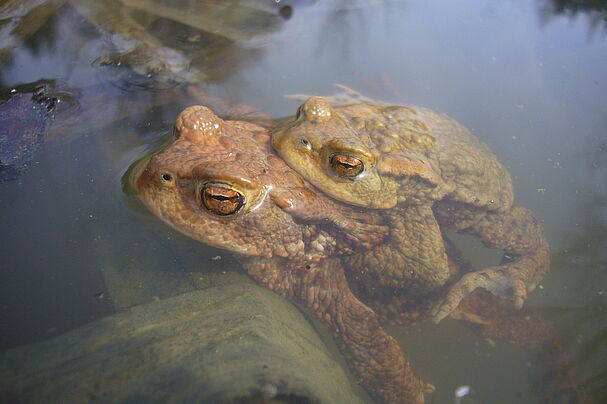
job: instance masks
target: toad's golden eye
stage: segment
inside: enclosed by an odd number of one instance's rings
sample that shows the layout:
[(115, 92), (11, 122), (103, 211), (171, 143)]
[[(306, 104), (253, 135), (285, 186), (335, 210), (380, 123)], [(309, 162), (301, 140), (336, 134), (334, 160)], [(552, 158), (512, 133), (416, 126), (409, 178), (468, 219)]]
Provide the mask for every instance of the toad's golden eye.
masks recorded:
[(210, 213), (221, 216), (226, 216), (231, 215), (239, 211), (244, 204), (244, 197), (241, 193), (229, 188), (216, 185), (207, 185), (202, 188), (201, 193), (201, 200), (204, 206)]
[(363, 172), (364, 168), (364, 163), (359, 159), (350, 155), (344, 154), (333, 154), (330, 159), (330, 165), (334, 173), (340, 177), (347, 178), (353, 178), (359, 175)]

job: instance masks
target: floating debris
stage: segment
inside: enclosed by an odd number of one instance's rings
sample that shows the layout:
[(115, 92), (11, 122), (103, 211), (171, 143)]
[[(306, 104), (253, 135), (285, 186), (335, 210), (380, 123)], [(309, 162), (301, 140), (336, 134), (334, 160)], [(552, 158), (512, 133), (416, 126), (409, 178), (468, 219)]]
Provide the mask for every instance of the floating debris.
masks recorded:
[(472, 390), (470, 386), (466, 385), (462, 385), (455, 389), (454, 394), (454, 404), (460, 404), (462, 399), (463, 398), (471, 394)]

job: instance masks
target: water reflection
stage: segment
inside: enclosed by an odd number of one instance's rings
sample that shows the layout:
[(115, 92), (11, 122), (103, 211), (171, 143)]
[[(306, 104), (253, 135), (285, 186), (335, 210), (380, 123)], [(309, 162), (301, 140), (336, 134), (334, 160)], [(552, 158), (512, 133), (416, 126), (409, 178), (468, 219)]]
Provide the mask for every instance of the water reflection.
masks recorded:
[[(58, 33), (51, 17), (63, 6), (61, 13), (65, 16), (73, 12), (71, 27), (86, 27), (79, 21), (82, 17), (93, 26), (105, 45), (96, 59), (98, 65), (128, 66), (142, 76), (154, 76), (155, 81), (183, 83), (193, 83), (221, 78), (241, 67), (250, 58), (259, 55), (259, 49), (253, 42), (261, 43), (280, 30), (284, 20), (275, 9), (259, 6), (264, 3), (248, 2), (182, 1), (178, 3), (163, 1), (134, 0), (70, 1), (50, 1), (44, 2), (31, 0), (17, 7), (16, 2), (6, 2), (1, 11), (5, 23), (2, 29), (1, 54), (3, 61), (10, 61), (11, 52), (25, 42), (49, 20), (44, 33), (35, 41), (30, 41), (29, 48), (35, 56), (38, 47), (51, 43)], [(76, 34), (77, 42), (87, 44)]]
[[(552, 272), (530, 298), (559, 329), (581, 379), (598, 403), (606, 400), (607, 281), (604, 242), (607, 237), (607, 188), (605, 126), (607, 51), (605, 36), (587, 34), (605, 30), (605, 1), (547, 1), (519, 2), (362, 1), (356, 4), (326, 1), (237, 2), (185, 1), (79, 1), (9, 0), (0, 4), (0, 83), (6, 88), (43, 79), (62, 79), (78, 99), (79, 109), (58, 113), (46, 141), (35, 154), (30, 171), (14, 182), (0, 184), (0, 255), (2, 259), (0, 294), (0, 345), (8, 347), (43, 339), (113, 312), (104, 273), (162, 271), (173, 277), (202, 267), (220, 272), (236, 263), (225, 264), (226, 254), (187, 240), (148, 217), (126, 209), (119, 181), (129, 164), (170, 137), (170, 128), (177, 113), (187, 105), (208, 101), (200, 92), (250, 105), (275, 117), (293, 114), (299, 102), (284, 100), (284, 93), (330, 94), (332, 83), (344, 83), (371, 96), (428, 106), (456, 117), (493, 148), (515, 177), (517, 200), (538, 213), (546, 227), (553, 251)], [(464, 384), (474, 388), (477, 402), (538, 402), (529, 383), (526, 354), (500, 345), (494, 346), (448, 324), (413, 330), (401, 340), (414, 355), (414, 364), (445, 389), (435, 395), (436, 402), (453, 402), (453, 390)], [(214, 27), (198, 16), (211, 13), (221, 24)], [(140, 293), (141, 301), (159, 295)]]
[[(242, 60), (246, 61), (246, 55), (256, 55), (243, 45), (270, 35), (280, 29), (283, 20), (276, 14), (238, 2), (193, 1), (171, 2), (139, 0), (114, 0), (72, 2), (71, 5), (103, 34), (106, 42), (112, 48), (110, 54), (99, 59), (99, 64), (127, 65), (142, 76), (153, 75), (157, 81), (184, 82), (193, 83), (217, 78), (215, 66), (219, 65), (228, 68), (237, 70)], [(228, 61), (223, 53), (238, 46), (240, 59), (236, 64), (233, 57)]]
[(539, 10), (540, 16), (543, 21), (547, 21), (561, 15), (566, 16), (571, 19), (574, 19), (581, 15), (585, 16), (588, 22), (591, 33), (600, 30), (607, 34), (607, 1), (603, 0), (539, 0), (540, 6)]
[[(46, 30), (53, 31), (52, 23), (48, 21), (67, 0), (42, 1), (38, 0), (14, 1), (9, 0), (4, 2), (0, 6), (0, 64), (8, 62), (12, 51), (21, 46), (35, 33), (42, 28)], [(36, 53), (36, 49), (45, 42), (48, 43), (52, 42), (53, 35), (45, 40), (27, 44), (31, 51)]]

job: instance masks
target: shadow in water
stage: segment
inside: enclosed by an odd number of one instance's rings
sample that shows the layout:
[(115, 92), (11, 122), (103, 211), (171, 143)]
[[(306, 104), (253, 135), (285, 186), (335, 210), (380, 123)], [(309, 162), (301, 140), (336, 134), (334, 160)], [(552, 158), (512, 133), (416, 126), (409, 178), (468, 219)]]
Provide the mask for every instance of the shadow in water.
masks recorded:
[(565, 269), (557, 282), (565, 286), (565, 296), (575, 292), (575, 296), (559, 297), (559, 302), (549, 309), (561, 331), (569, 341), (569, 349), (576, 361), (580, 383), (600, 402), (607, 400), (607, 387), (604, 382), (607, 377), (607, 370), (604, 365), (607, 361), (607, 351), (605, 343), (607, 339), (607, 274), (607, 251), (604, 246), (607, 235), (607, 192), (602, 184), (607, 183), (607, 141), (600, 140), (578, 157), (589, 165), (587, 186), (579, 189), (580, 202), (577, 209), (576, 223), (577, 227), (572, 231), (566, 246), (555, 258), (554, 265)]

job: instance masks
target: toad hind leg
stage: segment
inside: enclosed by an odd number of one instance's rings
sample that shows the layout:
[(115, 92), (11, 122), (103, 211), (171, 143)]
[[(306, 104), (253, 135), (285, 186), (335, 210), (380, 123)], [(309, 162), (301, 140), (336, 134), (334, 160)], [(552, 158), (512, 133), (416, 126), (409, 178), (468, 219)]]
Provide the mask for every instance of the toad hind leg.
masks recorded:
[(430, 207), (422, 205), (412, 205), (390, 210), (386, 210), (383, 214), (387, 223), (391, 224), (389, 240), (367, 251), (344, 257), (347, 268), (360, 283), (373, 286), (384, 286), (406, 290), (410, 294), (425, 294), (443, 286), (450, 276), (449, 267), (441, 230)]
[(424, 393), (433, 391), (434, 387), (418, 378), (415, 374), (397, 342), (381, 327), (377, 315), (354, 296), (350, 290), (341, 263), (338, 259), (327, 259), (317, 263), (306, 263), (281, 260), (268, 261), (254, 259), (244, 264), (249, 274), (262, 284), (285, 297), (294, 299), (309, 309), (328, 326), (342, 353), (365, 387), (385, 404), (424, 404)]
[(497, 296), (512, 300), (517, 308), (521, 308), (528, 293), (533, 290), (549, 269), (549, 247), (541, 225), (532, 212), (525, 208), (515, 205), (508, 213), (490, 213), (462, 232), (479, 236), (487, 247), (501, 249), (505, 252), (502, 264), (466, 274), (451, 287), (445, 299), (436, 309), (433, 320), (439, 322), (455, 309), (463, 298), (479, 287), (488, 290)]

